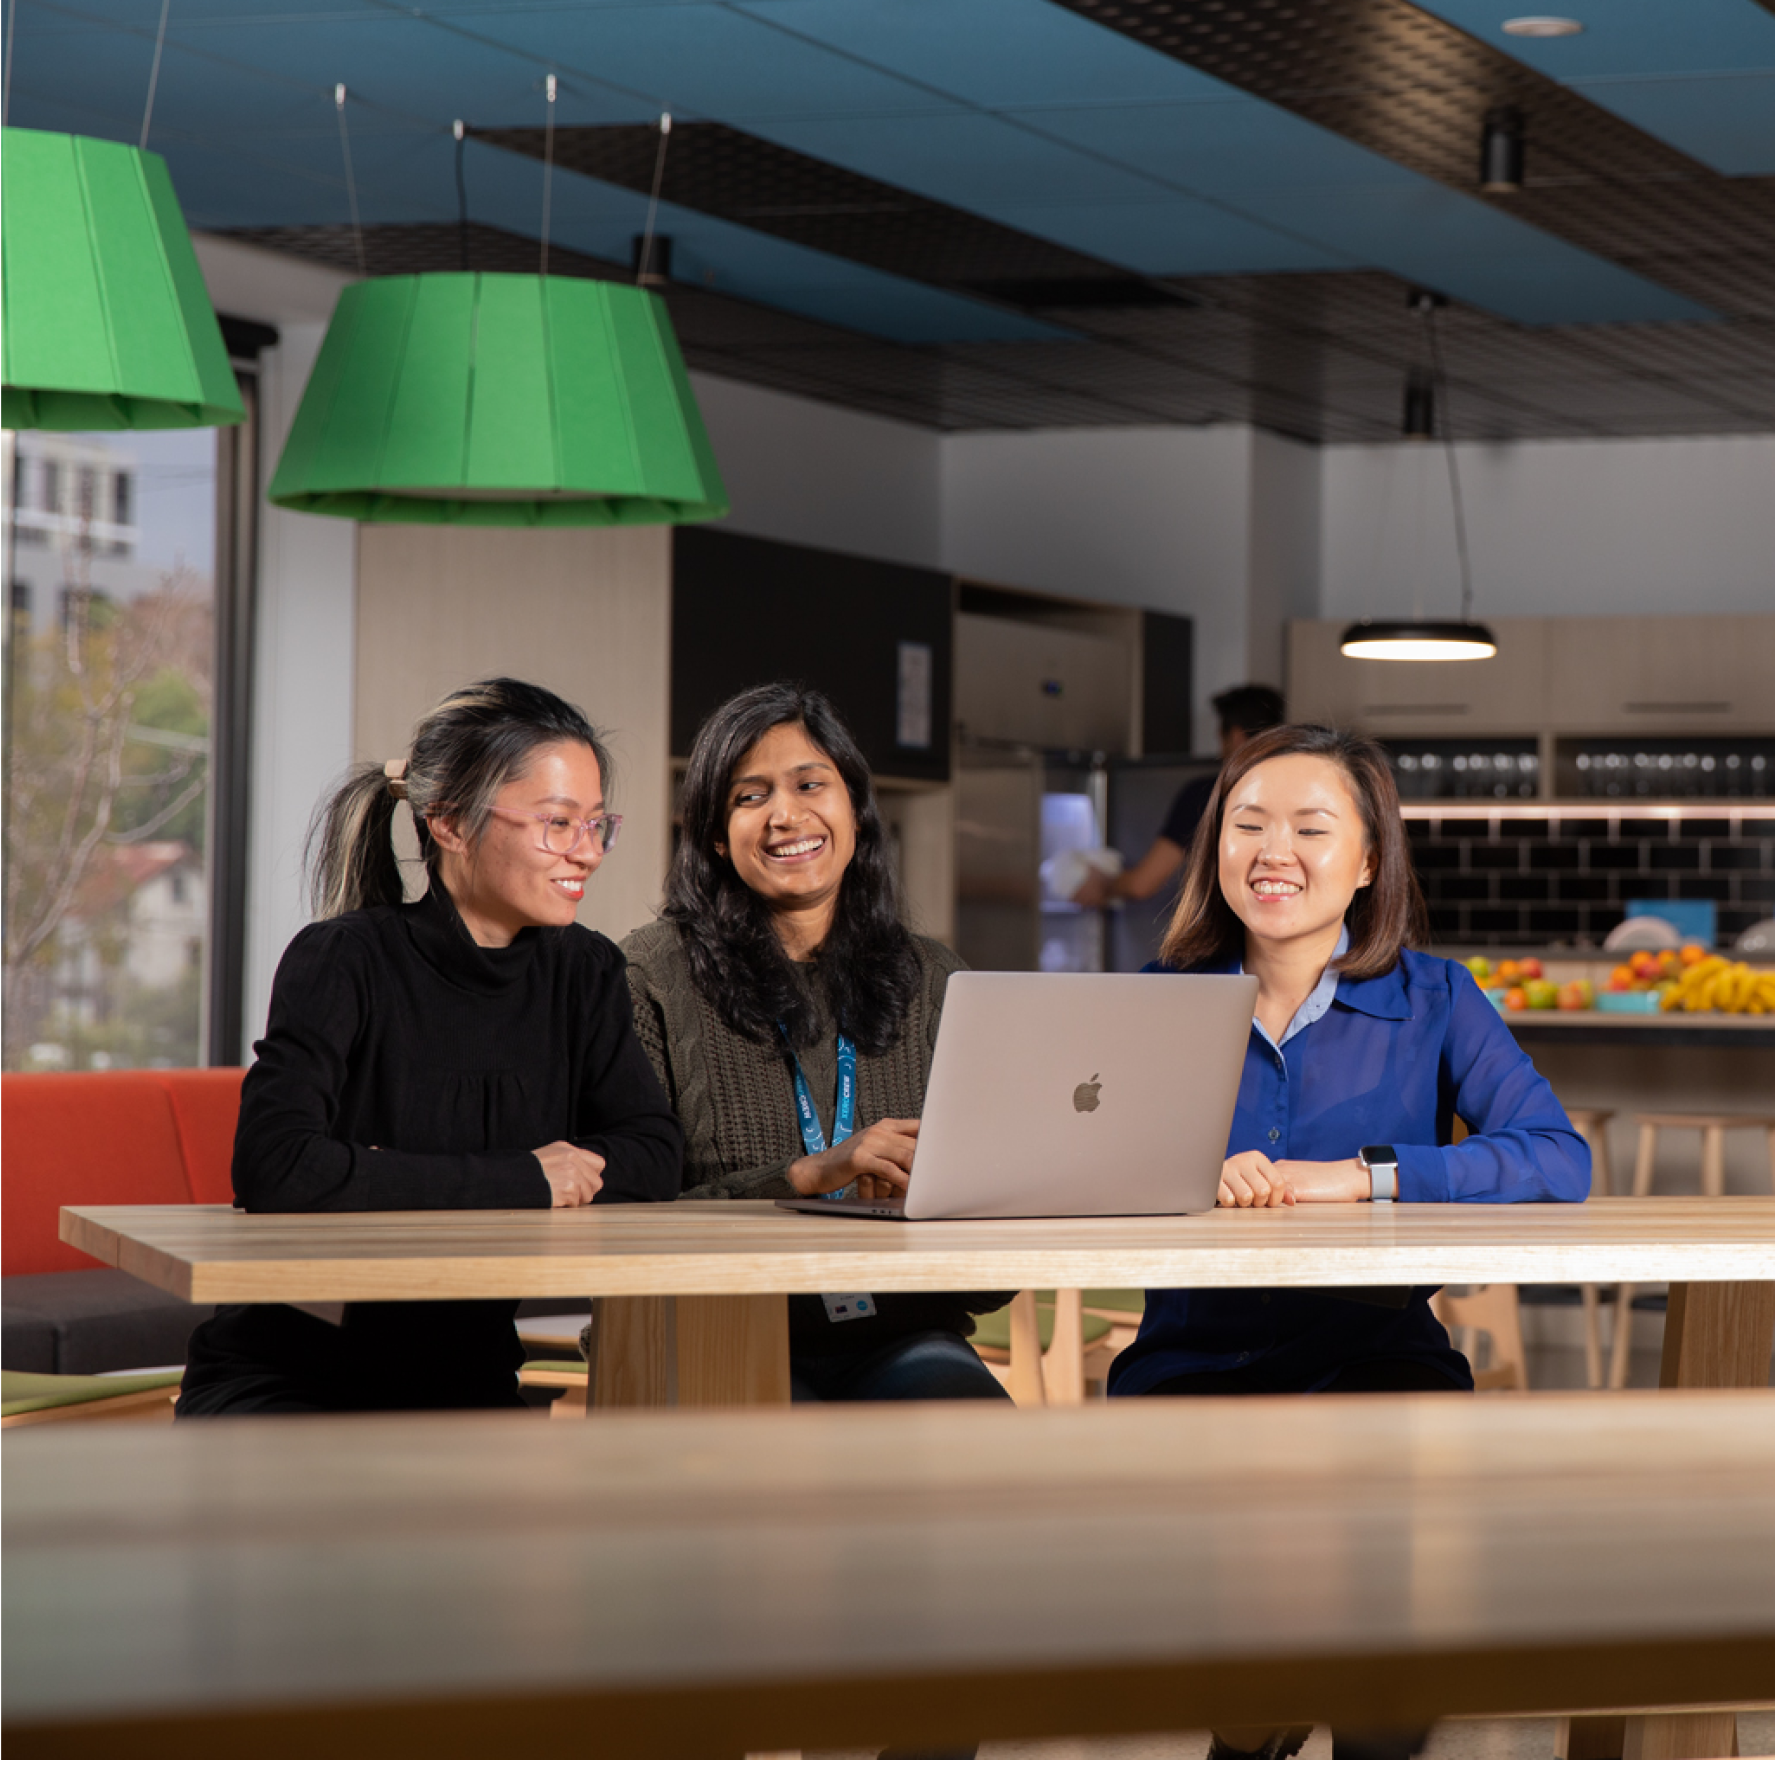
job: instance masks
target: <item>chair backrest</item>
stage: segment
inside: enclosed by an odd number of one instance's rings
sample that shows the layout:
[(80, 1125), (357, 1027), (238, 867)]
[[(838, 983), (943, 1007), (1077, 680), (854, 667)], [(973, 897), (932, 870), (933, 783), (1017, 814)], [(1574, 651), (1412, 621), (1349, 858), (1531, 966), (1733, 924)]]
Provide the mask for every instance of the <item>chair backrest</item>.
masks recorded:
[(7, 1073), (0, 1081), (0, 1162), (4, 1171), (0, 1272), (10, 1275), (103, 1267), (59, 1240), (59, 1209), (65, 1205), (143, 1205), (229, 1199), (227, 1172), (242, 1071), (224, 1067), (213, 1072)]
[(171, 1102), (191, 1195), (198, 1203), (232, 1204), (231, 1161), (245, 1069), (236, 1067), (175, 1069), (154, 1074), (164, 1085)]

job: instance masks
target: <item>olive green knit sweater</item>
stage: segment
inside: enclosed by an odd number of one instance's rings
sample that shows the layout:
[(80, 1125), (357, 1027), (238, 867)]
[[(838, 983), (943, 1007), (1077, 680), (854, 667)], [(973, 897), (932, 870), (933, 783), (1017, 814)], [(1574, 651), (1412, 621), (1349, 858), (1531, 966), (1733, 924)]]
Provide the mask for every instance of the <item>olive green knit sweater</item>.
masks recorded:
[[(794, 1193), (784, 1172), (803, 1150), (790, 1067), (777, 1045), (748, 1039), (729, 1028), (695, 988), (676, 928), (662, 919), (632, 933), (622, 942), (639, 1038), (668, 1092), (685, 1134), (683, 1196), (703, 1199), (790, 1198)], [(919, 1116), (948, 976), (965, 965), (952, 951), (930, 938), (914, 937), (921, 984), (895, 1045), (882, 1055), (858, 1054), (856, 1129), (884, 1118)], [(926, 1328), (971, 1331), (970, 1314), (997, 1309), (1010, 1294), (876, 1296), (877, 1316), (833, 1325), (815, 1297), (791, 1301), (792, 1345), (797, 1350), (857, 1347)], [(811, 1001), (823, 1010), (813, 1042), (796, 1051), (824, 1131), (830, 1139), (837, 1088), (836, 1035), (811, 966), (804, 971)]]

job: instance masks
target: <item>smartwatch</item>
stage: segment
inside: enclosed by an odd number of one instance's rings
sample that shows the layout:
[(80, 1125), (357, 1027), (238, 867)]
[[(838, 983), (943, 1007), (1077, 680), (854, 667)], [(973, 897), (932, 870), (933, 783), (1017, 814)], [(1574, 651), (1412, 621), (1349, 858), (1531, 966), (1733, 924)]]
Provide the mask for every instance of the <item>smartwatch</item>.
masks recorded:
[(1370, 1145), (1361, 1148), (1357, 1156), (1358, 1164), (1370, 1175), (1372, 1202), (1392, 1204), (1398, 1198), (1398, 1164), (1395, 1149), (1387, 1145)]

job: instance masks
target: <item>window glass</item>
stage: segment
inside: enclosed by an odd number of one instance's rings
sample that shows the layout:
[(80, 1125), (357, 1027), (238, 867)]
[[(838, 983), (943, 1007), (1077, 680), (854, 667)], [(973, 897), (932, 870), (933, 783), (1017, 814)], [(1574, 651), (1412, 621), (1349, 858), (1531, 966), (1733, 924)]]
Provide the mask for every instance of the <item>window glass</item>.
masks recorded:
[(6, 434), (8, 627), (5, 690), (4, 1066), (9, 1069), (98, 1069), (201, 1064), (208, 932), (207, 798), (212, 707), (216, 461), (213, 431)]

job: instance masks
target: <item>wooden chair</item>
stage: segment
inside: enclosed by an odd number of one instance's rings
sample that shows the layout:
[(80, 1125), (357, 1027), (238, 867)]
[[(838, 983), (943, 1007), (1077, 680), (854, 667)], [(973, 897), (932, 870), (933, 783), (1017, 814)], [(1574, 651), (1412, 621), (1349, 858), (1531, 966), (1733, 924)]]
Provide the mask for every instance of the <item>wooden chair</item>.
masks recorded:
[[(1701, 1188), (1704, 1196), (1721, 1197), (1725, 1191), (1724, 1135), (1731, 1128), (1763, 1128), (1768, 1138), (1772, 1181), (1775, 1185), (1775, 1117), (1747, 1115), (1639, 1112), (1635, 1114), (1638, 1136), (1632, 1192), (1636, 1198), (1650, 1195), (1662, 1130), (1699, 1132), (1701, 1139)], [(1611, 1390), (1625, 1387), (1631, 1349), (1631, 1310), (1635, 1292), (1635, 1284), (1623, 1283), (1617, 1286), (1609, 1380)]]
[(560, 1390), (561, 1394), (550, 1405), (550, 1418), (583, 1417), (589, 1413), (589, 1365), (585, 1360), (551, 1359), (528, 1359), (519, 1370), (520, 1383), (541, 1390)]
[[(1613, 1195), (1612, 1174), (1608, 1140), (1608, 1125), (1616, 1112), (1609, 1109), (1567, 1108), (1566, 1112), (1575, 1129), (1586, 1141), (1592, 1152), (1592, 1195), (1603, 1196)], [(1599, 1389), (1604, 1381), (1602, 1347), (1600, 1290), (1596, 1283), (1581, 1283), (1580, 1291), (1584, 1317), (1586, 1380), (1589, 1389)]]
[(1489, 1362), (1485, 1368), (1474, 1367), (1475, 1387), (1479, 1390), (1507, 1389), (1528, 1390), (1528, 1376), (1521, 1326), (1519, 1294), (1516, 1284), (1487, 1284), (1457, 1298), (1444, 1287), (1431, 1298), (1431, 1309), (1447, 1329), (1465, 1328), (1486, 1333), (1489, 1338)]
[(1086, 1395), (1087, 1364), (1109, 1346), (1117, 1327), (1098, 1314), (1084, 1314), (1080, 1289), (1058, 1289), (1049, 1296), (1050, 1304), (1028, 1289), (1016, 1296), (1009, 1306), (979, 1318), (972, 1342), (984, 1361), (997, 1372), (1014, 1401), (1021, 1406), (1082, 1403)]
[(182, 1380), (182, 1369), (149, 1374), (107, 1375), (94, 1376), (26, 1373), (11, 1370), (0, 1373), (0, 1429), (42, 1427), (74, 1421), (134, 1419), (171, 1421)]

